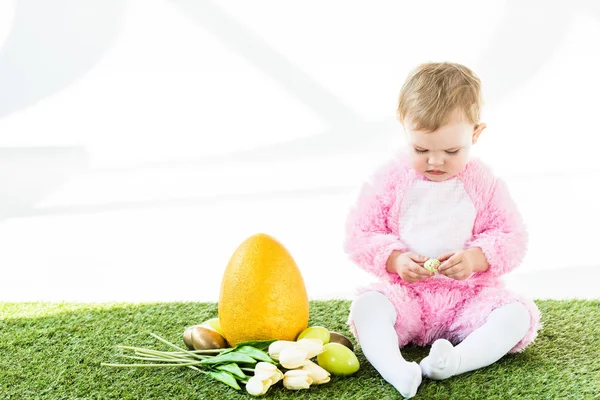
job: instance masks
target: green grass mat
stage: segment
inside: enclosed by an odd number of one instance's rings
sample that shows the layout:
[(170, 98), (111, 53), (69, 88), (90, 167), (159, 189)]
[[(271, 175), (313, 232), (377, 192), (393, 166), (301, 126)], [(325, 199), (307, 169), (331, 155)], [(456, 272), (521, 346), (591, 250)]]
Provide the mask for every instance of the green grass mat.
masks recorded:
[[(125, 362), (113, 346), (119, 344), (168, 350), (146, 332), (154, 332), (174, 343), (182, 344), (182, 332), (188, 326), (218, 315), (216, 303), (96, 304), (49, 303), (0, 303), (0, 399), (252, 399), (245, 391), (238, 392), (195, 371), (185, 368), (139, 369), (120, 369), (100, 366), (100, 362)], [(424, 380), (415, 399), (600, 399), (600, 301), (557, 301), (545, 300), (537, 302), (543, 314), (544, 327), (535, 343), (522, 353), (507, 356), (492, 366), (443, 381)], [(346, 378), (334, 377), (330, 383), (297, 392), (288, 391), (279, 384), (267, 393), (266, 398), (289, 399), (375, 399), (379, 400), (400, 398), (394, 388), (382, 380), (357, 348), (361, 369), (355, 375)], [(310, 325), (322, 325), (351, 337), (345, 324), (350, 302), (343, 300), (310, 301)], [(408, 347), (402, 352), (408, 360), (420, 361), (427, 354), (428, 348)]]

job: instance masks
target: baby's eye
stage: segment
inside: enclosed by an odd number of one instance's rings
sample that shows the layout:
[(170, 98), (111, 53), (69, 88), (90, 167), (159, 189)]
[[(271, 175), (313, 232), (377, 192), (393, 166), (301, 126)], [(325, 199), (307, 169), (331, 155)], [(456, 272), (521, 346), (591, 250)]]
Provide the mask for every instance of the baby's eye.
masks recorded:
[(459, 149), (452, 151), (448, 151), (447, 149), (446, 153), (451, 155), (455, 155), (461, 150)]
[(418, 153), (422, 154), (427, 152), (429, 150), (422, 150), (415, 148), (415, 151)]

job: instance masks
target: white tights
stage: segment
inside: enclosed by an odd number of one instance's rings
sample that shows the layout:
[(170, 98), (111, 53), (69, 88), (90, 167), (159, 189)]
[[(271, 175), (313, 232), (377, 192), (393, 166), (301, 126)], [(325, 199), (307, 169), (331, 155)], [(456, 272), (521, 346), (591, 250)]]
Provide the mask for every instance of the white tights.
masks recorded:
[(519, 302), (510, 303), (494, 310), (487, 319), (486, 323), (474, 331), (455, 347), (445, 339), (437, 339), (432, 346), (429, 355), (421, 361), (420, 366), (415, 363), (405, 361), (400, 352), (397, 335), (394, 327), (397, 316), (396, 310), (386, 296), (378, 292), (370, 291), (362, 294), (352, 303), (351, 316), (358, 334), (358, 340), (366, 358), (387, 382), (391, 384), (406, 398), (414, 396), (421, 382), (421, 375), (438, 380), (487, 366), (499, 360), (525, 336), (530, 326), (530, 317), (527, 308)]

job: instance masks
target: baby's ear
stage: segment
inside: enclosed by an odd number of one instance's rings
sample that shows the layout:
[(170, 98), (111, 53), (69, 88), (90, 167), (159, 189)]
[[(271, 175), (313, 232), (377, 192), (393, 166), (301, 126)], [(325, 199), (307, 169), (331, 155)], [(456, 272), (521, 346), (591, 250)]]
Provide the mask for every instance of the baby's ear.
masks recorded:
[(487, 126), (485, 123), (480, 123), (475, 126), (472, 138), (472, 143), (475, 144), (479, 138), (479, 137), (483, 131)]

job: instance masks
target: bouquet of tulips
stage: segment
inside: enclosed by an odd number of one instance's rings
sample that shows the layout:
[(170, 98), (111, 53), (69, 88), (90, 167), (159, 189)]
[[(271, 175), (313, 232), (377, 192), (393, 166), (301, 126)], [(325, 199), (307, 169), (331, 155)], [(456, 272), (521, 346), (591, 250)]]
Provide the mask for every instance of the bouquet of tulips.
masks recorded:
[[(331, 373), (345, 376), (357, 371), (359, 366), (353, 352), (343, 345), (335, 343), (324, 345), (323, 340), (316, 338), (302, 338), (295, 341), (271, 340), (250, 341), (239, 343), (233, 348), (194, 349), (192, 342), (200, 337), (183, 337), (189, 349), (184, 349), (153, 333), (149, 334), (170, 347), (174, 351), (165, 351), (129, 346), (116, 346), (121, 350), (132, 351), (134, 355), (122, 355), (127, 358), (145, 362), (143, 363), (124, 364), (104, 363), (100, 365), (111, 367), (186, 367), (200, 372), (237, 390), (241, 390), (240, 384), (244, 384), (247, 392), (252, 395), (259, 396), (264, 394), (279, 381), (283, 381), (283, 386), (292, 390), (307, 389), (312, 385), (317, 385), (329, 382)], [(332, 351), (339, 351), (329, 359), (340, 359), (340, 348), (351, 356), (345, 364), (346, 371), (339, 370), (339, 365), (328, 365), (325, 357), (319, 361), (325, 368), (312, 361), (312, 358), (326, 356), (326, 347), (336, 345), (341, 348), (332, 347)]]

